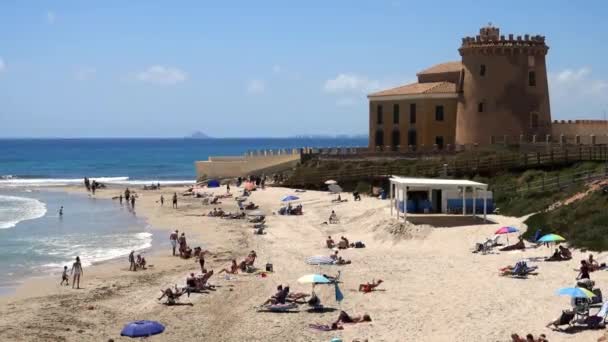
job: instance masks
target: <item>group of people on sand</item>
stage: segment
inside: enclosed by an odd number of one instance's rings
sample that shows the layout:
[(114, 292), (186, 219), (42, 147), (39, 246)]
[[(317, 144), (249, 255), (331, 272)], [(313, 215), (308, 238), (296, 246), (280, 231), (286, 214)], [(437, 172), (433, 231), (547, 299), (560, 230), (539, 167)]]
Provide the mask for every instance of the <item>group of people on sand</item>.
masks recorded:
[(303, 215), (303, 207), (300, 203), (294, 207), (293, 207), (290, 202), (287, 206), (283, 207), (280, 208), (278, 212), (279, 215)]
[[(180, 236), (178, 229), (170, 234), (169, 238), (172, 248), (172, 255), (174, 256), (178, 255), (182, 258), (187, 259), (193, 256), (198, 256), (197, 249), (200, 254), (200, 247), (196, 247), (194, 252), (188, 245), (186, 237), (183, 231)], [(176, 248), (177, 250), (178, 253), (176, 253)]]
[(95, 191), (100, 188), (105, 188), (105, 185), (94, 180), (91, 181), (88, 177), (84, 177), (84, 185), (86, 189), (92, 193), (92, 195), (95, 195)]
[(64, 269), (62, 275), (62, 279), (60, 285), (69, 286), (69, 275), (73, 275), (72, 284), (72, 288), (80, 289), (80, 286), (79, 286), (81, 275), (83, 275), (83, 268), (79, 256), (76, 256), (75, 261), (72, 266), (68, 275), (68, 266), (64, 266)]
[(525, 338), (521, 337), (517, 334), (515, 333), (511, 335), (511, 338), (512, 342), (548, 342), (548, 341), (545, 334), (540, 334), (538, 338), (536, 340), (532, 334), (527, 334)]
[(341, 237), (337, 244), (330, 235), (327, 239), (326, 242), (326, 247), (330, 249), (336, 248), (340, 249), (357, 248), (364, 248), (365, 246), (364, 242), (358, 241), (354, 243), (350, 243), (348, 239), (346, 237), (342, 236)]
[(136, 251), (132, 250), (129, 255), (128, 257), (130, 265), (129, 270), (132, 271), (137, 271), (137, 269), (140, 269), (145, 270), (146, 268), (146, 261), (144, 257), (140, 254), (138, 254), (136, 258), (135, 256), (135, 252)]

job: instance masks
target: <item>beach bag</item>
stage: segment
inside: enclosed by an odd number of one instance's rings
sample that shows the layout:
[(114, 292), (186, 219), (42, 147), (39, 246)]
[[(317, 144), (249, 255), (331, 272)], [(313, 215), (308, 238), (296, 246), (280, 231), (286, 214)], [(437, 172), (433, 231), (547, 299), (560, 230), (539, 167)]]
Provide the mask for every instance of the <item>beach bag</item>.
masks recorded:
[(365, 248), (365, 244), (360, 241), (356, 241), (358, 242), (355, 242), (354, 247), (357, 248)]
[(269, 272), (273, 272), (273, 264), (271, 263), (267, 263), (266, 266), (266, 271)]

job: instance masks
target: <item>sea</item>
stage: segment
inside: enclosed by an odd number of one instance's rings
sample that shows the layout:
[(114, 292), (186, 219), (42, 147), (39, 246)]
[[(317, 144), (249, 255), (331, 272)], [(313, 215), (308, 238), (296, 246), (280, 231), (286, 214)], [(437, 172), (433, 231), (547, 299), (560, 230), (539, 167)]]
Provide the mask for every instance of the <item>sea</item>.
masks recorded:
[[(56, 186), (82, 184), (84, 176), (103, 183), (128, 186), (158, 183), (164, 185), (193, 183), (195, 179), (194, 161), (207, 159), (209, 155), (230, 156), (242, 155), (250, 150), (283, 149), (306, 147), (358, 147), (367, 145), (367, 138), (270, 138), (218, 139), (122, 139), (0, 139), (0, 294), (9, 293), (26, 277), (60, 273), (64, 266), (70, 266), (76, 256), (81, 256), (84, 266), (126, 256), (133, 249), (143, 254), (161, 243), (157, 227), (151, 227), (145, 220), (115, 201), (95, 198), (87, 195), (57, 191)], [(59, 210), (63, 205), (63, 215), (59, 215)]]

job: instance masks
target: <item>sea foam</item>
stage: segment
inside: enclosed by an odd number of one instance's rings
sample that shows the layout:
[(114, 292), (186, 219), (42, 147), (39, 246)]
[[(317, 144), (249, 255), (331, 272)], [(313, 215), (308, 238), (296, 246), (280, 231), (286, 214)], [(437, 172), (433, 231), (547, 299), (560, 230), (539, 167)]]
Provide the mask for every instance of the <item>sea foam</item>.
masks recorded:
[[(20, 178), (7, 175), (0, 177), (0, 187), (34, 187), (55, 186), (78, 185), (83, 184), (83, 178)], [(88, 177), (92, 181), (94, 180), (100, 183), (118, 185), (142, 185), (159, 184), (167, 186), (170, 185), (181, 185), (194, 184), (195, 180), (130, 180), (129, 177), (123, 176), (118, 177)]]
[(44, 216), (47, 211), (46, 206), (44, 203), (36, 199), (23, 197), (0, 195), (0, 229), (5, 229), (15, 227), (20, 221), (35, 219)]

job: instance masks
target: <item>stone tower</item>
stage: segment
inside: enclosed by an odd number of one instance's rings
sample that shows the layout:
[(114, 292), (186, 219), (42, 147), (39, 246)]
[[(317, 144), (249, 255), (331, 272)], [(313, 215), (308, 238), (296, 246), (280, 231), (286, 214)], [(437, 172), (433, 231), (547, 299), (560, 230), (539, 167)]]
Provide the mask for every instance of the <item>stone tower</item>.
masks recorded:
[(490, 25), (482, 28), (476, 37), (465, 37), (459, 50), (462, 60), (462, 68), (458, 85), (459, 96), (457, 108), (456, 134), (455, 139), (457, 144), (489, 144), (493, 138), (502, 139), (507, 135), (509, 140), (517, 139), (522, 135), (529, 141), (535, 134), (538, 140), (544, 140), (545, 135), (551, 133), (551, 118), (545, 57), (548, 51), (544, 36), (534, 35), (514, 36), (510, 34), (506, 37), (500, 34), (499, 28)]

